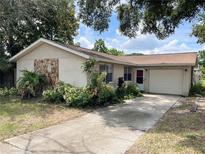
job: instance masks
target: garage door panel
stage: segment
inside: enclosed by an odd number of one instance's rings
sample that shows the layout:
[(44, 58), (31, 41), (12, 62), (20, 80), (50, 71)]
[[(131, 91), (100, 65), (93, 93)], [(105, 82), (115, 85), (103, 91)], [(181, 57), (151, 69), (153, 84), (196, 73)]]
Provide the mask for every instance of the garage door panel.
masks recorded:
[(176, 94), (181, 95), (182, 93), (182, 89), (183, 71), (181, 70), (150, 70), (150, 75), (149, 88), (149, 92), (154, 93), (171, 94)]

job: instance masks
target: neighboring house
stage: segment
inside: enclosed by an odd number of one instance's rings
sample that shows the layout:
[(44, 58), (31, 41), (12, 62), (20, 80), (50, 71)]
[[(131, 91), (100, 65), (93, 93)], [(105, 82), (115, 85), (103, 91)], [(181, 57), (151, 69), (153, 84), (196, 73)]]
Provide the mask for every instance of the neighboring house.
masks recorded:
[(54, 84), (59, 81), (63, 81), (78, 87), (84, 86), (88, 83), (87, 74), (82, 70), (82, 66), (85, 61), (90, 58), (95, 58), (97, 62), (95, 69), (101, 72), (107, 72), (107, 82), (111, 82), (117, 85), (119, 77), (123, 77), (125, 81), (133, 82), (138, 84), (141, 90), (151, 93), (171, 94), (182, 95), (186, 96), (189, 92), (191, 86), (193, 69), (196, 63), (197, 57), (196, 53), (156, 54), (151, 55), (131, 56), (115, 56), (102, 53), (83, 48), (73, 46), (69, 45), (64, 45), (51, 41), (44, 39), (40, 39), (26, 48), (10, 59), (10, 62), (16, 62), (17, 80), (21, 75), (21, 70), (26, 70), (42, 72), (43, 73), (50, 77), (50, 82)]

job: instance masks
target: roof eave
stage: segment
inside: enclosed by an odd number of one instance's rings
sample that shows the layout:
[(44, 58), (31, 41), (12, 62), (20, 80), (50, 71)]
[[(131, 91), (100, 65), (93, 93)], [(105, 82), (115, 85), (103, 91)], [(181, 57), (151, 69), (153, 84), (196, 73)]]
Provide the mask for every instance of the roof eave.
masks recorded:
[(28, 52), (33, 49), (34, 49), (39, 46), (43, 43), (42, 40), (43, 39), (40, 39), (36, 41), (30, 45), (26, 48), (21, 51), (17, 54), (9, 59), (9, 62), (15, 62), (20, 58), (26, 54)]
[(10, 57), (9, 62), (15, 62), (19, 59), (24, 56), (31, 51), (37, 47), (43, 44), (44, 43), (48, 44), (61, 49), (69, 52), (80, 56), (87, 59), (91, 57), (90, 56), (86, 54), (82, 53), (81, 53), (70, 48), (65, 47), (58, 44), (42, 38), (40, 38), (40, 39), (33, 43), (29, 46), (21, 51), (17, 54), (11, 58)]

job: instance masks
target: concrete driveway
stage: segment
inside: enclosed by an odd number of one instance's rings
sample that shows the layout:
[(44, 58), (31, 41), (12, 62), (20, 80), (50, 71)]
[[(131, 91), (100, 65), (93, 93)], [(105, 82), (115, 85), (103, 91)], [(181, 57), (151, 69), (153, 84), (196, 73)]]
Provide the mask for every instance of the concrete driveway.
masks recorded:
[(65, 122), (62, 124), (39, 130), (35, 132), (15, 137), (7, 140), (6, 139), (4, 143), (0, 143), (0, 153), (2, 154), (6, 153), (7, 154), (40, 153), (44, 154), (47, 153), (52, 154), (59, 153), (71, 153), (108, 154), (121, 154), (128, 150), (131, 145), (147, 130), (153, 126), (158, 120), (171, 106), (177, 102), (180, 97), (176, 96), (154, 95), (145, 95), (144, 97), (137, 98), (133, 100), (127, 101), (127, 103), (97, 110), (97, 111), (90, 113), (76, 119)]

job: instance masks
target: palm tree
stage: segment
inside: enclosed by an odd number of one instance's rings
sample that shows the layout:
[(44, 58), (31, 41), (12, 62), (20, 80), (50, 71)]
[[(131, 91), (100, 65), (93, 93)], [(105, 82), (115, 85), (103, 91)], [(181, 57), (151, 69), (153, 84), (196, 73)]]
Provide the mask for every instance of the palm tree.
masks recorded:
[(31, 71), (23, 70), (22, 72), (23, 74), (18, 81), (17, 86), (18, 89), (21, 94), (22, 98), (31, 98), (31, 96), (36, 96), (38, 92), (42, 91), (42, 87), (45, 85), (46, 81), (45, 76), (36, 73)]

